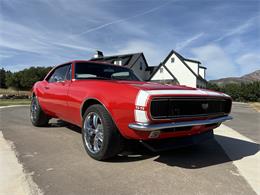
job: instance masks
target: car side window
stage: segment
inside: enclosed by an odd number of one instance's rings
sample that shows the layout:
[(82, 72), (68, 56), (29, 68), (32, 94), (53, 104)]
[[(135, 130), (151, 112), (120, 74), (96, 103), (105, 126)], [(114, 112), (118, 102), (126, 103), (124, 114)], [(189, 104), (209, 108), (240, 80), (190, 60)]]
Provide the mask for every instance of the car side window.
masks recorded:
[(53, 74), (49, 77), (48, 82), (52, 83), (55, 82), (60, 82), (65, 80), (66, 79), (66, 75), (70, 67), (70, 65), (63, 65), (65, 66), (58, 67), (58, 68), (54, 70)]

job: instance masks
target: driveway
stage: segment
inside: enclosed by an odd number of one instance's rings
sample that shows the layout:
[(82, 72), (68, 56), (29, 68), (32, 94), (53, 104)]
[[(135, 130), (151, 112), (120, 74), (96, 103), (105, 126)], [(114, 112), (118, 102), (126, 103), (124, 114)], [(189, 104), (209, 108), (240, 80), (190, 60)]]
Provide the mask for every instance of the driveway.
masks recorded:
[(234, 102), (232, 107), (232, 111), (231, 115), (235, 118), (234, 119), (225, 123), (227, 126), (231, 127), (240, 133), (253, 140), (257, 142), (258, 143), (260, 143), (260, 112), (258, 112), (254, 109), (248, 104), (244, 103), (238, 103)]
[[(236, 144), (242, 147), (249, 146), (250, 150), (240, 152), (235, 158), (230, 158), (223, 149), (219, 142), (211, 140), (195, 147), (156, 154), (147, 151), (141, 146), (115, 158), (108, 162), (99, 162), (94, 160), (89, 157), (84, 150), (81, 138), (80, 129), (73, 126), (58, 122), (53, 120), (51, 126), (46, 128), (37, 128), (32, 126), (29, 119), (29, 110), (27, 106), (23, 107), (4, 108), (0, 110), (1, 118), (1, 130), (5, 139), (13, 143), (18, 160), (22, 164), (26, 174), (31, 176), (33, 181), (44, 194), (53, 194), (57, 195), (72, 194), (248, 194), (256, 194), (233, 162), (234, 161), (255, 155), (258, 151), (258, 144), (220, 135), (216, 135), (217, 140), (221, 140), (227, 143)], [(248, 128), (249, 133), (241, 127), (244, 123), (242, 121), (238, 131), (245, 135), (254, 138), (256, 133), (260, 129)], [(226, 124), (236, 128), (236, 123), (229, 123)], [(246, 118), (242, 116), (242, 118), (246, 120), (251, 117), (250, 113)], [(233, 113), (239, 115), (240, 110)], [(4, 159), (0, 155), (0, 161)]]

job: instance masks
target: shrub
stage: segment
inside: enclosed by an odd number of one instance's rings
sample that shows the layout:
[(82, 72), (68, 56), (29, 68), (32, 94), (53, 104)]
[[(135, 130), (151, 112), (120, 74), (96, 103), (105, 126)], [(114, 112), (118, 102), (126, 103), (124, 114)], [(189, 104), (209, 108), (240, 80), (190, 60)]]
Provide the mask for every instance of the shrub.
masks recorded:
[(256, 101), (260, 102), (260, 81), (254, 81), (256, 82), (242, 83), (231, 83), (220, 86), (216, 84), (209, 83), (207, 87), (212, 90), (223, 92), (229, 95), (233, 98), (234, 101), (241, 101), (245, 102), (250, 101)]

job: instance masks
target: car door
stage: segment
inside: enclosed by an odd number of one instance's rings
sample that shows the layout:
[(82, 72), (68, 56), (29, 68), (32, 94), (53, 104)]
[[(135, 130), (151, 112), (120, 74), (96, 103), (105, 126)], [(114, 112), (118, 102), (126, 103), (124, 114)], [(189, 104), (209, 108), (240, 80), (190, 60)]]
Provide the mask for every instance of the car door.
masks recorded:
[(57, 67), (47, 79), (44, 88), (44, 94), (43, 99), (45, 106), (46, 110), (53, 115), (62, 119), (65, 119), (67, 114), (67, 106), (68, 90), (71, 83), (71, 64), (67, 64)]

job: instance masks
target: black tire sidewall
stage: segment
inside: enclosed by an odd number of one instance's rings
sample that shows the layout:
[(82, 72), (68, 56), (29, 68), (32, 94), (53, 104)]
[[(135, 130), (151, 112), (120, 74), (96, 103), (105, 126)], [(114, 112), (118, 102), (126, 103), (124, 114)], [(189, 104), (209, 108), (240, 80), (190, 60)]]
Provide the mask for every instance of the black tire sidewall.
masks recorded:
[[(30, 106), (30, 118), (33, 125), (38, 127), (42, 127), (47, 126), (49, 121), (50, 117), (47, 116), (43, 111), (44, 110), (42, 110), (37, 97), (35, 96), (33, 96), (32, 99)], [(31, 116), (31, 108), (33, 101), (36, 101), (37, 110), (36, 114), (36, 118), (33, 120)]]
[[(39, 116), (40, 118), (39, 114), (40, 116), (39, 112), (39, 108), (40, 109), (38, 100), (36, 96), (33, 96), (31, 101), (30, 108), (30, 117), (31, 121), (33, 124), (33, 125), (37, 126), (37, 121), (39, 121)], [(35, 101), (37, 106), (36, 118), (34, 120), (31, 115), (32, 114), (31, 111), (32, 113), (31, 109), (33, 102), (34, 101)]]
[[(91, 106), (86, 110), (86, 111), (83, 117), (82, 128), (82, 137), (85, 149), (88, 154), (88, 155), (97, 160), (104, 160), (114, 156), (120, 151), (120, 143), (122, 140), (122, 138), (117, 128), (108, 112), (102, 105), (96, 104)], [(94, 113), (98, 114), (102, 121), (103, 127), (103, 142), (100, 151), (96, 153), (92, 153), (88, 148), (85, 142), (84, 135), (84, 120), (85, 122), (86, 117), (90, 112), (94, 112)]]

